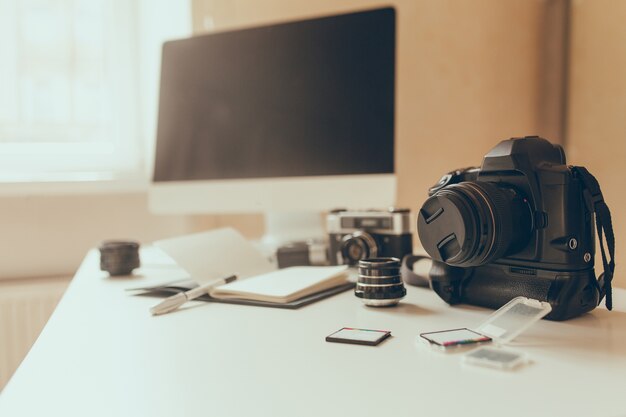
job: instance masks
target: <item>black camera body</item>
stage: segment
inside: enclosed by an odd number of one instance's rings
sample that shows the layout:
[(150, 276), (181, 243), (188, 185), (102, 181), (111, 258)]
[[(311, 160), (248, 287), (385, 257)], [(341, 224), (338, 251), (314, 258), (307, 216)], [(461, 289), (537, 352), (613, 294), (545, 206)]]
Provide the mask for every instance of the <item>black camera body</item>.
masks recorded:
[(547, 319), (565, 320), (595, 309), (604, 294), (594, 272), (595, 239), (592, 207), (587, 200), (583, 181), (572, 167), (567, 166), (563, 148), (538, 137), (524, 137), (502, 141), (485, 156), (481, 167), (455, 171), (447, 174), (429, 190), (429, 197), (419, 212), (418, 221), (419, 236), (424, 248), (433, 259), (430, 275), (432, 289), (449, 304), (465, 303), (497, 309), (518, 295), (549, 302), (553, 308)]
[(355, 266), (360, 260), (370, 258), (393, 257), (401, 259), (406, 255), (411, 254), (413, 249), (412, 236), (410, 229), (410, 213), (408, 209), (391, 208), (387, 211), (378, 210), (360, 211), (334, 210), (327, 215), (327, 231), (329, 235), (329, 262), (333, 265), (340, 265), (344, 264)]

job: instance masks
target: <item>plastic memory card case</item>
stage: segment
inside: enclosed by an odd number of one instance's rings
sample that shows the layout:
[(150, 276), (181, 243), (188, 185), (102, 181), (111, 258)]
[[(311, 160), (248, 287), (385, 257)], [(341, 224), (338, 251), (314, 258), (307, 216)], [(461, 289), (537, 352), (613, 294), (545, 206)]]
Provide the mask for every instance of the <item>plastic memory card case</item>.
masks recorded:
[(488, 319), (475, 329), (477, 332), (492, 338), (496, 344), (502, 345), (512, 341), (516, 337), (525, 331), (535, 323), (550, 313), (551, 307), (549, 303), (536, 300), (524, 297), (516, 297), (502, 307), (487, 318)]
[[(477, 327), (469, 330), (491, 339), (496, 346), (481, 347), (466, 354), (462, 359), (463, 363), (493, 367), (503, 369), (511, 369), (527, 361), (526, 355), (504, 349), (500, 347), (510, 342), (538, 321), (550, 313), (551, 307), (549, 303), (523, 297), (516, 297), (491, 315), (481, 324)], [(431, 347), (444, 351), (449, 351), (453, 350), (442, 344), (437, 345), (430, 342)], [(462, 347), (464, 344), (455, 344), (454, 347)]]

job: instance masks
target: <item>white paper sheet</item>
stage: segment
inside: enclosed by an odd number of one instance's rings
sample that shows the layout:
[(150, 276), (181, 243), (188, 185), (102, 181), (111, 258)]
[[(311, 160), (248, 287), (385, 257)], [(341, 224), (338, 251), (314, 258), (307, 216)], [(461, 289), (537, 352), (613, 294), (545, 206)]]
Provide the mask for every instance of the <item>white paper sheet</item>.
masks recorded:
[(188, 272), (190, 276), (200, 284), (235, 274), (240, 279), (269, 272), (276, 269), (269, 260), (258, 251), (253, 245), (234, 229), (230, 228), (224, 228), (157, 241), (153, 244), (159, 248), (176, 261), (178, 265)]

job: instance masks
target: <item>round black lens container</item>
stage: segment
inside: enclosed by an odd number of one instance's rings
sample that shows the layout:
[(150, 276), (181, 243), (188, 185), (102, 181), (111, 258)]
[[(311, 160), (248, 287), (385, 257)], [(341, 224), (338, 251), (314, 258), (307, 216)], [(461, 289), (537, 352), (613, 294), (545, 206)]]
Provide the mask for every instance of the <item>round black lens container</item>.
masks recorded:
[(402, 281), (400, 273), (401, 261), (397, 258), (371, 258), (363, 259), (358, 262), (358, 271), (359, 273), (355, 290), (355, 296), (362, 299), (363, 303), (369, 306), (392, 306), (397, 304), (406, 294), (406, 290)]
[(140, 267), (139, 251), (139, 243), (132, 241), (103, 241), (99, 247), (100, 253), (100, 269), (107, 272), (112, 276), (121, 276), (131, 274), (134, 269)]

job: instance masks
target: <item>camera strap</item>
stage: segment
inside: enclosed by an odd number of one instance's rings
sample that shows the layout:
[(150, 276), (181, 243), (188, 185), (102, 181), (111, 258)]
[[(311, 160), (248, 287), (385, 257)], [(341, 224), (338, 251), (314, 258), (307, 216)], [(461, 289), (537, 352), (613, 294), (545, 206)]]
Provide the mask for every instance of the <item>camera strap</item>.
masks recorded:
[[(612, 224), (611, 214), (608, 206), (605, 202), (598, 182), (594, 176), (585, 168), (580, 166), (571, 166), (572, 172), (583, 182), (583, 194), (588, 208), (591, 213), (595, 214), (595, 220), (597, 232), (599, 239), (604, 271), (597, 280), (601, 291), (601, 299), (606, 296), (605, 304), (608, 310), (612, 310), (612, 290), (611, 283), (613, 278), (615, 266), (614, 258), (615, 244), (615, 239)], [(610, 260), (607, 260), (607, 256), (603, 236), (605, 236)]]
[(430, 260), (431, 258), (427, 256), (419, 255), (407, 255), (402, 259), (401, 274), (402, 280), (407, 284), (414, 286), (425, 287), (429, 286), (429, 280), (428, 276), (424, 276), (419, 274), (415, 272), (413, 268), (415, 263), (422, 260)]

